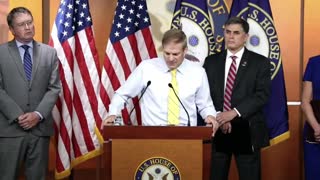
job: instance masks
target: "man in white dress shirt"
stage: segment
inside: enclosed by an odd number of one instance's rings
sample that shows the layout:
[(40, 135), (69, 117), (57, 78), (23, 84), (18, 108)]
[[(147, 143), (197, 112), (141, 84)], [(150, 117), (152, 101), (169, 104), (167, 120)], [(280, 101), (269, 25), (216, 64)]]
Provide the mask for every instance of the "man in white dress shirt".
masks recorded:
[[(170, 88), (168, 85), (171, 81), (171, 71), (176, 69), (176, 80), (179, 87), (176, 98), (181, 99), (180, 109), (178, 117), (179, 121), (178, 125), (185, 126), (189, 124), (192, 126), (197, 126), (197, 110), (206, 123), (213, 127), (213, 136), (219, 125), (215, 120), (216, 112), (211, 97), (206, 73), (202, 67), (184, 58), (187, 51), (187, 39), (185, 34), (182, 30), (172, 29), (165, 33), (162, 40), (163, 54), (163, 58), (156, 58), (142, 61), (136, 69), (132, 73), (127, 80), (116, 92), (109, 106), (109, 115), (104, 122), (105, 126), (111, 124), (115, 121), (116, 116), (120, 115), (123, 108), (128, 99), (135, 97), (146, 88), (145, 92), (140, 101), (142, 116), (142, 125), (152, 126), (161, 125), (171, 125), (168, 122), (168, 96)], [(187, 112), (182, 107), (184, 106)]]

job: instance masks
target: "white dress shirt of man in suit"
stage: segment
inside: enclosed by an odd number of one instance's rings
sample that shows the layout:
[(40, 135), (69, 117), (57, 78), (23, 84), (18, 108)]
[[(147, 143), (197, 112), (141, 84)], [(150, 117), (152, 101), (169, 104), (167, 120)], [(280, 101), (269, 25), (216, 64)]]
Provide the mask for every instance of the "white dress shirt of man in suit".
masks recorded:
[[(7, 17), (7, 21), (9, 29), (14, 37), (12, 41), (0, 45), (0, 175), (0, 180), (18, 179), (20, 168), (23, 163), (25, 177), (29, 180), (44, 180), (46, 177), (50, 137), (54, 132), (53, 122), (51, 112), (55, 104), (60, 91), (60, 81), (58, 67), (58, 60), (56, 52), (53, 48), (41, 43), (35, 41), (33, 38), (35, 34), (35, 29), (31, 12), (27, 9), (23, 7), (18, 7), (11, 10)], [(32, 64), (32, 70), (31, 79), (28, 78), (24, 69), (24, 55), (26, 51), (30, 54), (29, 58)], [(21, 46), (28, 45), (26, 50)]]

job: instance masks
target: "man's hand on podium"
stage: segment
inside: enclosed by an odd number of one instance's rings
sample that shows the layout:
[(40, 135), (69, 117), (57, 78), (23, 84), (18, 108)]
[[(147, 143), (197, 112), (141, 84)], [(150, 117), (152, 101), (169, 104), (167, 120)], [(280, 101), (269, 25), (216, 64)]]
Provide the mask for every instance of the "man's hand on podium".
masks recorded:
[(116, 115), (111, 115), (109, 116), (103, 121), (101, 129), (103, 129), (103, 125), (104, 127), (105, 125), (108, 126), (113, 125), (115, 121), (116, 117)]
[(208, 126), (212, 126), (212, 131), (213, 129), (212, 136), (213, 138), (216, 132), (219, 127), (219, 123), (217, 122), (215, 117), (211, 115), (210, 115), (206, 117), (205, 121), (207, 125)]

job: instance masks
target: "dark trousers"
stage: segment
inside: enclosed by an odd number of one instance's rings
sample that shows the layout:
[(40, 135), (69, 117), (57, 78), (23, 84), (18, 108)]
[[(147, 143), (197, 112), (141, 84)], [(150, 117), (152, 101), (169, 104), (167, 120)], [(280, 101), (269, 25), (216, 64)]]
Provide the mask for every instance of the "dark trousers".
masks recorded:
[[(261, 180), (261, 157), (260, 150), (256, 150), (258, 151), (251, 153), (253, 154), (234, 154), (238, 171), (239, 176), (239, 180)], [(211, 180), (228, 180), (228, 176), (231, 162), (232, 154), (233, 153), (216, 152), (214, 148), (213, 149), (212, 155), (211, 174)]]

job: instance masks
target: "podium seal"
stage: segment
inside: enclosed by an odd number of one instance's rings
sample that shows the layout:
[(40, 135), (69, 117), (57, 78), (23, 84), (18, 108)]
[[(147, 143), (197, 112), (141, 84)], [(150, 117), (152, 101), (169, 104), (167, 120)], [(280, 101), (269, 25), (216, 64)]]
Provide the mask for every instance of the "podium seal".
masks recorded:
[(161, 157), (152, 157), (142, 162), (137, 169), (135, 173), (135, 180), (181, 180), (180, 173), (178, 168), (173, 162), (168, 159)]

